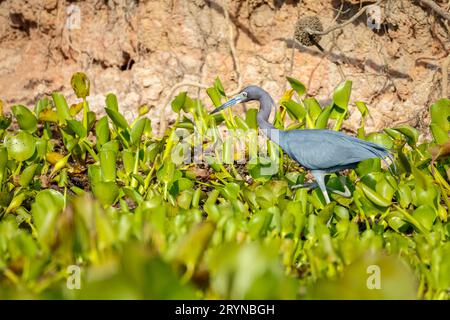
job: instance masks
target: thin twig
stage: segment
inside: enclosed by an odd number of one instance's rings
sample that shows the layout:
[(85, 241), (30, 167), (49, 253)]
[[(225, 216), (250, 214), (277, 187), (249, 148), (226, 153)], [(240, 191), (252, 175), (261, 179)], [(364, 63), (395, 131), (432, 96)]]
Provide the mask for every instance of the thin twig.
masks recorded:
[(242, 79), (239, 60), (236, 53), (234, 30), (233, 25), (231, 22), (229, 15), (228, 8), (228, 2), (229, 1), (225, 0), (223, 6), (224, 16), (229, 29), (229, 34), (228, 41), (230, 49), (231, 54), (233, 59), (234, 68), (238, 79), (238, 84), (236, 89), (229, 94), (233, 95), (237, 93), (241, 90), (242, 84)]
[(444, 61), (443, 60), (441, 72), (442, 72), (442, 96), (443, 98), (447, 98), (448, 96), (448, 75), (450, 60), (450, 53)]
[(188, 86), (206, 89), (209, 87), (207, 85), (200, 83), (188, 81), (182, 81), (173, 86), (171, 90), (167, 96), (163, 104), (161, 109), (160, 116), (159, 132), (162, 136), (163, 135), (167, 127), (166, 116), (166, 109), (165, 111), (166, 106), (170, 103), (170, 100), (175, 93), (179, 88)]
[[(236, 49), (234, 42), (235, 39), (233, 26), (230, 19), (228, 9), (227, 1), (226, 0), (223, 6), (224, 16), (226, 21), (229, 28), (229, 35), (228, 42), (233, 60), (235, 71), (237, 75), (238, 79), (238, 84), (236, 89), (229, 93), (231, 95), (237, 94), (241, 90), (242, 86), (242, 78), (241, 74), (239, 61), (237, 56)], [(165, 109), (168, 105), (172, 97), (179, 88), (187, 86), (195, 87), (203, 89), (207, 89), (209, 86), (205, 84), (201, 83), (186, 81), (182, 81), (173, 86), (162, 106), (160, 114), (159, 134), (163, 135), (167, 127), (166, 117), (166, 113)]]

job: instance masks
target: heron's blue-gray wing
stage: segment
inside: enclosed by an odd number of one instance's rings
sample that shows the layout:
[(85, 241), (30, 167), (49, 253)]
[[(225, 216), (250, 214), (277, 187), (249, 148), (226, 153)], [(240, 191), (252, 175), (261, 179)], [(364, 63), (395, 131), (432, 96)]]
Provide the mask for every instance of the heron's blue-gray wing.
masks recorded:
[(356, 163), (366, 159), (378, 157), (386, 157), (387, 150), (378, 145), (355, 138), (336, 131), (326, 130), (294, 130), (286, 132), (282, 139), (282, 146), (291, 157), (305, 167), (314, 170), (325, 170), (329, 168), (345, 167)]

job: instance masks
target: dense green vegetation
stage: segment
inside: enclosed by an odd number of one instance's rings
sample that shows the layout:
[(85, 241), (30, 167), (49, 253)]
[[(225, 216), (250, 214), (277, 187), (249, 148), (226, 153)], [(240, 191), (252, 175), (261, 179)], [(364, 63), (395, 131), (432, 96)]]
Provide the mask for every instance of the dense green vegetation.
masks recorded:
[[(450, 186), (449, 136), (450, 100), (443, 98), (431, 106), (431, 141), (421, 141), (417, 130), (408, 126), (384, 129), (381, 133), (366, 133), (364, 123), (370, 112), (363, 102), (353, 101), (363, 118), (357, 136), (386, 146), (393, 151), (396, 167), (395, 175), (384, 167), (379, 159), (365, 161), (346, 175), (346, 182), (353, 195), (348, 199), (332, 193), (332, 203), (326, 205), (320, 190), (294, 189), (289, 187), (305, 180), (306, 172), (290, 159), (273, 142), (265, 142), (267, 153), (262, 155), (255, 149), (256, 109), (249, 109), (243, 118), (229, 111), (210, 116), (203, 102), (181, 93), (172, 101), (172, 110), (179, 115), (161, 139), (152, 132), (152, 123), (146, 116), (148, 108), (141, 105), (138, 118), (129, 124), (121, 114), (115, 94), (106, 95), (106, 115), (98, 119), (88, 106), (89, 80), (82, 72), (72, 76), (71, 84), (79, 100), (69, 107), (63, 94), (55, 93), (37, 102), (33, 111), (22, 105), (11, 106), (12, 115), (1, 113), (0, 125), (0, 299), (11, 298), (267, 298), (284, 299), (307, 298), (409, 298), (448, 299), (450, 294), (450, 224), (448, 217)], [(275, 115), (274, 125), (285, 130), (297, 128), (328, 128), (340, 130), (347, 117), (352, 83), (348, 81), (337, 88), (330, 106), (322, 106), (312, 97), (306, 97), (304, 84), (288, 77), (291, 87), (281, 99)], [(227, 98), (219, 79), (206, 92), (216, 107)], [(381, 269), (381, 290), (370, 290), (366, 284), (373, 264)], [(81, 267), (81, 289), (71, 290), (66, 281), (72, 275), (70, 265)], [(247, 162), (236, 161), (232, 146), (235, 141), (244, 141)], [(197, 161), (186, 161), (194, 145), (207, 150)], [(338, 178), (332, 174), (327, 183), (334, 188), (343, 189)], [(223, 127), (238, 133), (232, 140), (219, 132)]]

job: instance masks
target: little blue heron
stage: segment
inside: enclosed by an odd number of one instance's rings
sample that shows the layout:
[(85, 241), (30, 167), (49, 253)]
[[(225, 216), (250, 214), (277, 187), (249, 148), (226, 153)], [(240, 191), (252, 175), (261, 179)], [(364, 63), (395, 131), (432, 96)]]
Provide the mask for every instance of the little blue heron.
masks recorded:
[[(238, 95), (220, 106), (211, 112), (212, 114), (237, 104), (254, 100), (259, 101), (260, 105), (260, 109), (257, 115), (257, 121), (259, 126), (268, 137), (276, 143), (293, 159), (303, 166), (311, 171), (317, 183), (293, 186), (296, 187), (306, 187), (313, 188), (318, 185), (322, 192), (327, 204), (330, 203), (324, 178), (326, 174), (334, 173), (338, 174), (340, 170), (355, 168), (361, 161), (372, 158), (379, 158), (385, 161), (386, 156), (393, 162), (393, 158), (389, 151), (383, 146), (353, 137), (340, 132), (323, 129), (311, 129), (283, 131), (275, 128), (268, 120), (271, 112), (271, 108), (275, 105), (271, 96), (264, 90), (257, 86), (248, 86), (241, 91)], [(344, 187), (345, 192), (341, 192), (337, 190), (329, 189), (333, 192), (348, 197), (351, 195), (342, 176), (339, 176), (340, 180)]]

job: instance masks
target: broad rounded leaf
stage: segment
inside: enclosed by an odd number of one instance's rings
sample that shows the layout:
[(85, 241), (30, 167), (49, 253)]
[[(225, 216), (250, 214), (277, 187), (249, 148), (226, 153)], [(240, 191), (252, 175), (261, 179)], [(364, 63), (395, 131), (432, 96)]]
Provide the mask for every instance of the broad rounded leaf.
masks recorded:
[(112, 93), (108, 93), (110, 94), (107, 94), (105, 101), (107, 108), (110, 109), (117, 111), (118, 111), (118, 103), (116, 95)]
[(428, 230), (430, 230), (436, 218), (436, 210), (432, 207), (428, 205), (423, 205), (415, 209), (413, 213), (413, 217), (424, 227)]
[(113, 204), (116, 199), (119, 195), (119, 189), (115, 182), (95, 182), (97, 183), (93, 184), (92, 189), (93, 193), (98, 200), (99, 200), (101, 204), (105, 206), (109, 206)]
[(183, 108), (186, 100), (187, 94), (187, 92), (181, 92), (181, 93), (177, 95), (173, 101), (171, 103), (172, 110), (177, 113)]
[(12, 107), (12, 111), (16, 118), (20, 128), (27, 131), (31, 132), (31, 133), (35, 131), (37, 127), (37, 120), (34, 114), (26, 107), (22, 105), (15, 105)]
[(25, 131), (21, 131), (16, 135), (12, 136), (8, 136), (5, 140), (5, 145), (8, 150), (9, 156), (15, 160), (20, 161), (24, 161), (30, 158), (34, 154), (36, 146), (34, 137), (29, 133)]
[(408, 125), (404, 125), (400, 126), (393, 129), (396, 130), (402, 133), (407, 139), (407, 143), (411, 146), (415, 146), (418, 140), (419, 136), (419, 131), (416, 129)]

